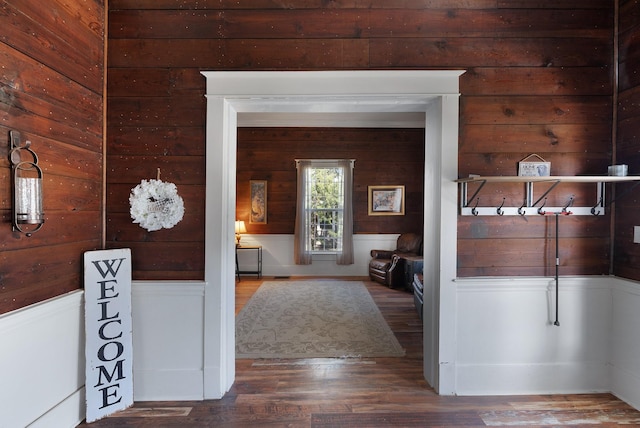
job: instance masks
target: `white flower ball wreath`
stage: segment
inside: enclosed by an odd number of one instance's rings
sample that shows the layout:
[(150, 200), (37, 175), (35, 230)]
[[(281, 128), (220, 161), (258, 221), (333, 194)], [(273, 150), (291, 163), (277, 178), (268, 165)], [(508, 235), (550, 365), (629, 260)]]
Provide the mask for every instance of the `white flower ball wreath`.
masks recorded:
[(184, 211), (184, 205), (183, 200), (178, 194), (175, 184), (154, 179), (150, 180), (143, 180), (136, 187), (132, 189), (129, 199), (130, 203), (130, 213), (134, 223), (138, 223), (142, 227), (150, 231), (160, 230), (162, 228), (171, 228), (183, 219)]

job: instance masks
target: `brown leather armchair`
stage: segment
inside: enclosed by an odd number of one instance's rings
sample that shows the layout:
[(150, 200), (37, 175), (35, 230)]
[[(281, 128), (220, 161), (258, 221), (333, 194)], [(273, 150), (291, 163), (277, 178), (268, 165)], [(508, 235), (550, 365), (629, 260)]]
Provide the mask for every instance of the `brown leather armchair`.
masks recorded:
[(423, 236), (415, 233), (404, 233), (399, 236), (397, 240), (396, 250), (383, 250), (373, 249), (370, 253), (372, 258), (369, 264), (369, 275), (371, 280), (386, 285), (391, 288), (395, 288), (403, 286), (404, 276), (404, 267), (402, 261), (402, 256), (422, 256), (423, 250)]

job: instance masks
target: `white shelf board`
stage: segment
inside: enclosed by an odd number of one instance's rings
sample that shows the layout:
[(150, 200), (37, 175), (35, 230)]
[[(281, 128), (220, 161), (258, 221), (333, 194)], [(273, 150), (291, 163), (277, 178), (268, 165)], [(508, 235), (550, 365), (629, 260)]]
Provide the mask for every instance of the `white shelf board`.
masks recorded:
[(461, 183), (484, 182), (507, 183), (512, 182), (516, 183), (529, 182), (561, 182), (584, 183), (613, 182), (638, 181), (640, 180), (640, 176), (541, 176), (543, 177), (535, 176), (472, 176), (474, 177), (461, 178), (454, 181)]

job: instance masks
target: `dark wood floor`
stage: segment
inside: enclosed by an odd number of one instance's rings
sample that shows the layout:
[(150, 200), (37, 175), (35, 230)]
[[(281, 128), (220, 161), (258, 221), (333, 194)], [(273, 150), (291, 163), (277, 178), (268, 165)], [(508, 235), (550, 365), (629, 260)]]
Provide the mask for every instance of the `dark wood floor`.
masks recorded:
[[(424, 380), (422, 373), (422, 326), (414, 308), (411, 294), (364, 281), (388, 323), (407, 352), (403, 358), (262, 360), (237, 360), (236, 382), (224, 399), (192, 402), (138, 402), (131, 409), (85, 426), (98, 427), (245, 427), (249, 426), (272, 427), (465, 427), (510, 426), (544, 427), (569, 425), (574, 426), (640, 426), (640, 413), (610, 394), (480, 397), (438, 397)], [(243, 278), (237, 285), (237, 311), (243, 306), (262, 282)]]

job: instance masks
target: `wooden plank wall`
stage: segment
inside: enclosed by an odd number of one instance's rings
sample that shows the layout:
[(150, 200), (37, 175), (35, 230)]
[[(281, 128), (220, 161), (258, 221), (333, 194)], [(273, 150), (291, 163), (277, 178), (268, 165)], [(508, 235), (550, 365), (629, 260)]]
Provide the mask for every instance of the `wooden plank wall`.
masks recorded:
[[(84, 251), (102, 248), (103, 94), (105, 10), (102, 1), (54, 0), (39, 2), (17, 0), (3, 4), (0, 16), (0, 53), (2, 69), (0, 76), (0, 214), (3, 218), (0, 230), (0, 313), (11, 311), (82, 287), (82, 255)], [(11, 196), (9, 152), (9, 130), (20, 131), (23, 141), (29, 139), (43, 169), (43, 185), (45, 220), (43, 228), (31, 237), (11, 230)]]
[[(355, 159), (353, 195), (354, 219), (354, 233), (397, 233), (408, 232), (423, 233), (424, 129), (339, 129), (317, 128), (240, 128), (238, 134), (237, 184), (237, 198), (236, 219), (244, 220), (249, 233), (293, 234), (296, 206), (296, 176), (295, 159)], [(405, 216), (368, 216), (368, 185), (405, 185)], [(267, 224), (249, 224), (250, 203), (249, 180), (267, 180), (267, 203), (268, 213)]]
[[(619, 61), (619, 81), (618, 120), (616, 152), (616, 163), (629, 165), (629, 174), (634, 175), (640, 175), (640, 105), (638, 101), (640, 97), (640, 55), (640, 5), (637, 1), (625, 0), (620, 2)], [(616, 192), (617, 200), (615, 204), (615, 240), (613, 273), (618, 276), (640, 280), (640, 244), (633, 244), (633, 226), (640, 226), (640, 219), (638, 215), (638, 208), (640, 204), (640, 186), (635, 187), (631, 184), (617, 185)]]
[[(204, 99), (204, 81), (199, 74), (200, 70), (467, 69), (461, 79), (460, 174), (515, 175), (518, 160), (533, 152), (552, 162), (553, 175), (604, 174), (612, 156), (612, 76), (614, 3), (597, 0), (403, 0), (336, 1), (304, 0), (293, 3), (270, 0), (208, 2), (197, 0), (111, 0), (110, 4), (108, 92), (108, 170), (107, 238), (109, 246), (125, 245), (134, 249), (134, 278), (203, 278)], [(549, 275), (554, 261), (552, 218), (459, 217), (458, 268), (459, 276), (488, 275)], [(142, 179), (155, 177), (156, 167), (162, 167), (162, 177), (176, 183), (184, 197), (187, 211), (184, 221), (171, 230), (149, 233), (130, 223), (127, 198), (129, 190)], [(562, 274), (603, 274), (609, 272), (609, 215), (600, 217), (568, 217), (562, 219)], [(566, 201), (573, 194), (577, 205), (595, 205), (595, 189), (566, 185), (549, 196), (549, 205)], [(482, 203), (492, 205), (507, 197), (509, 205), (521, 203), (523, 189), (507, 186), (483, 191)]]

